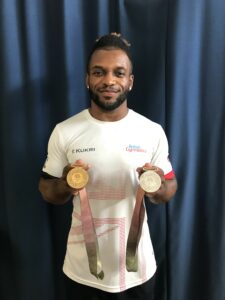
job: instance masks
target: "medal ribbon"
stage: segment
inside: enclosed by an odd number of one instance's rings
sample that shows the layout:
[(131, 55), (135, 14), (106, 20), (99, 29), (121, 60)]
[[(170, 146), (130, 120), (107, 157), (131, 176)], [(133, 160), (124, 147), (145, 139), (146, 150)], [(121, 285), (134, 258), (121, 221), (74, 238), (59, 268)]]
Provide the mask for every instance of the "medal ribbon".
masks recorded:
[(145, 192), (139, 185), (137, 190), (136, 197), (136, 201), (132, 218), (131, 223), (130, 229), (127, 242), (126, 255), (126, 267), (128, 272), (137, 272), (138, 267), (137, 250), (140, 238), (145, 214), (145, 210), (143, 200), (145, 193)]
[(82, 188), (79, 192), (81, 207), (81, 217), (82, 227), (85, 243), (88, 259), (90, 272), (98, 279), (103, 279), (104, 277), (104, 273), (102, 269), (102, 264), (100, 259), (98, 242), (95, 230), (95, 227), (93, 222), (91, 210), (87, 195), (86, 189)]

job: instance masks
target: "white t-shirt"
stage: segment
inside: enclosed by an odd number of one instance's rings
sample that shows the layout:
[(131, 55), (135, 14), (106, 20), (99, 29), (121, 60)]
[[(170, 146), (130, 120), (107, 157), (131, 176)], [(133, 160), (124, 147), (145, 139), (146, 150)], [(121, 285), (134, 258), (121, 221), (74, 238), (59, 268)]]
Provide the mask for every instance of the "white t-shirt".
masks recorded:
[(80, 213), (80, 199), (76, 196), (73, 200), (73, 209), (71, 227), (69, 234), (66, 254), (63, 269), (66, 275), (76, 282), (110, 292), (119, 292), (143, 283), (152, 277), (156, 270), (156, 263), (147, 222), (147, 215), (145, 217), (138, 249), (138, 272), (130, 272), (126, 271), (126, 245), (133, 212), (138, 181), (137, 167), (141, 167), (147, 162), (159, 167), (167, 174), (173, 170), (168, 157), (168, 145), (166, 136), (161, 126), (130, 109), (123, 119), (113, 122), (105, 122), (94, 119), (87, 109), (78, 114), (58, 124), (53, 131), (49, 141), (48, 150), (48, 156), (42, 171), (54, 176), (61, 177), (63, 169), (68, 163), (74, 163), (78, 158), (91, 165), (89, 172), (89, 181), (86, 188), (99, 245), (100, 256), (104, 273), (103, 280), (97, 278), (90, 273), (84, 239), (82, 232)]

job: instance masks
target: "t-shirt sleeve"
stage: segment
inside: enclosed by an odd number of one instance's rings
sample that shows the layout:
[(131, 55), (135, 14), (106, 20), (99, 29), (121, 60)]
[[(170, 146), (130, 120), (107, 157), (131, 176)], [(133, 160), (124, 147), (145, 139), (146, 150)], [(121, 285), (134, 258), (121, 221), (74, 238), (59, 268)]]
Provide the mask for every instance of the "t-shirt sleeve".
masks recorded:
[(59, 129), (58, 124), (54, 129), (50, 137), (48, 144), (48, 151), (46, 160), (44, 165), (42, 171), (47, 173), (55, 177), (61, 177), (64, 168), (68, 163), (64, 143), (64, 141)]
[(169, 150), (167, 138), (164, 131), (160, 125), (159, 138), (158, 143), (155, 149), (151, 163), (155, 166), (159, 167), (160, 168), (164, 171), (164, 175), (166, 179), (171, 179), (175, 176), (171, 163), (169, 159)]

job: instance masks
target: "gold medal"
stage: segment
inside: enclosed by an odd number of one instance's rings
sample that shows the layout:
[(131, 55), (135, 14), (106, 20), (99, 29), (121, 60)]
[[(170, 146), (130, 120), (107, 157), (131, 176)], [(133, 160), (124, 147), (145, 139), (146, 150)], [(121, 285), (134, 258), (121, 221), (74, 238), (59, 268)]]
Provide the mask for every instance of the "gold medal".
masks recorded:
[(159, 175), (153, 170), (148, 170), (141, 174), (140, 179), (140, 185), (143, 190), (148, 193), (152, 193), (157, 191), (160, 188), (161, 184), (161, 179)]
[(88, 172), (81, 167), (74, 167), (68, 172), (67, 177), (67, 182), (69, 186), (75, 189), (80, 189), (84, 187), (87, 183), (89, 179), (89, 177)]

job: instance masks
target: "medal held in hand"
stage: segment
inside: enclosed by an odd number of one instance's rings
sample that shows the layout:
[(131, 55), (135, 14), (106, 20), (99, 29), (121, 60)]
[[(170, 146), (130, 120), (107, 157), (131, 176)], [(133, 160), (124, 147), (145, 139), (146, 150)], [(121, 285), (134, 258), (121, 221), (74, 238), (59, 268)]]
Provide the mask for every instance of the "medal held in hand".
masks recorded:
[(152, 193), (157, 191), (160, 188), (161, 184), (161, 179), (159, 175), (153, 170), (146, 170), (145, 172), (141, 174), (139, 181), (140, 181), (140, 185), (143, 190), (148, 193)]
[(87, 183), (89, 179), (89, 177), (88, 172), (81, 167), (78, 166), (73, 168), (68, 172), (67, 177), (67, 182), (69, 186), (75, 189), (80, 189), (84, 187)]

